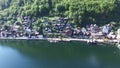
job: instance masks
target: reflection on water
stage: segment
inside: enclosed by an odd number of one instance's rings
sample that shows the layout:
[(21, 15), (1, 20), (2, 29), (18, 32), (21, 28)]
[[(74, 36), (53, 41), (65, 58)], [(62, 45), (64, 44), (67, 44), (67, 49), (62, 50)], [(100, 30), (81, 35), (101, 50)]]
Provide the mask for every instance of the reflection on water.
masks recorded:
[(78, 42), (71, 42), (67, 43), (63, 42), (57, 43), (50, 43), (46, 41), (42, 41), (24, 40), (16, 40), (18, 41), (12, 40), (1, 40), (0, 43), (0, 68), (120, 68), (120, 50), (114, 46), (113, 45), (99, 46), (88, 45), (84, 43)]
[[(4, 46), (0, 46), (0, 68), (32, 68), (36, 68), (36, 64), (34, 60), (22, 54), (15, 49), (8, 47)], [(34, 66), (32, 67), (32, 63)]]

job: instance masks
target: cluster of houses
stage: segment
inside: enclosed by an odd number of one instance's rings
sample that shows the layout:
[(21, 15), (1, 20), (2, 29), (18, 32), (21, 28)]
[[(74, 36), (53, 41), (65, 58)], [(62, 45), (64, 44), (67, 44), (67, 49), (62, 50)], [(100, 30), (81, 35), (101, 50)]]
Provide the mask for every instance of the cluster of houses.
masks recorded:
[[(101, 26), (101, 27), (95, 24), (86, 25), (85, 27), (73, 27), (75, 26), (71, 24), (69, 19), (65, 18), (60, 18), (56, 20), (55, 20), (51, 22), (52, 21), (47, 21), (46, 24), (45, 30), (46, 34), (55, 34), (59, 35), (57, 36), (62, 35), (63, 37), (72, 38), (86, 39), (93, 38), (101, 39), (105, 38), (112, 39), (116, 39), (117, 37), (117, 36), (115, 32), (115, 31), (112, 30), (113, 26), (113, 24), (107, 24), (103, 26)], [(117, 33), (118, 34), (120, 34), (120, 33)]]
[(6, 38), (10, 37), (14, 38), (19, 37), (31, 37), (31, 35), (35, 35), (39, 34), (39, 30), (38, 32), (35, 28), (34, 30), (32, 24), (36, 22), (37, 22), (36, 18), (32, 18), (28, 16), (22, 17), (24, 16), (20, 16), (16, 17), (16, 22), (14, 22), (14, 23), (10, 25), (5, 25), (8, 24), (7, 21), (3, 21), (3, 24), (1, 24), (2, 26), (0, 29), (0, 37), (2, 38)]
[(54, 38), (54, 37), (58, 38), (60, 37), (71, 38), (86, 39), (92, 38), (103, 39), (105, 38), (110, 39), (120, 39), (120, 29), (117, 30), (117, 34), (116, 32), (112, 30), (113, 26), (112, 24), (107, 24), (103, 26), (101, 26), (101, 27), (96, 24), (91, 24), (87, 25), (84, 27), (76, 27), (73, 25), (71, 23), (69, 18), (59, 17), (61, 18), (51, 21), (47, 20), (42, 24), (45, 24), (45, 26), (39, 30), (42, 30), (42, 32), (38, 30), (34, 29), (32, 24), (36, 22), (38, 20), (34, 18), (30, 18), (29, 16), (23, 17), (19, 17), (18, 15), (17, 20), (13, 25), (6, 26), (5, 28), (4, 24), (2, 28), (0, 28), (0, 37), (6, 38), (7, 37), (11, 37), (15, 38), (20, 37), (27, 37), (31, 38), (33, 37), (37, 38), (42, 37), (48, 38), (50, 37)]

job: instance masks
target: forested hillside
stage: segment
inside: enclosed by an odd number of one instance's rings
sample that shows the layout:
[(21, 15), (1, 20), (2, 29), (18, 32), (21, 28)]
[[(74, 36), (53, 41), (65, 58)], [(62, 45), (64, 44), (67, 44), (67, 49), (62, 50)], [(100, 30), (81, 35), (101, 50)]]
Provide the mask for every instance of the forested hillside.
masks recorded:
[[(52, 18), (56, 17), (63, 16), (70, 18), (71, 18), (72, 22), (73, 23), (78, 26), (80, 26), (91, 23), (96, 23), (101, 25), (102, 24), (113, 22), (119, 23), (120, 19), (120, 0), (0, 0), (0, 19), (3, 20), (13, 20), (13, 18), (17, 16), (26, 16), (37, 17), (35, 18), (39, 19), (43, 17), (54, 17)], [(15, 21), (11, 21), (13, 22)]]

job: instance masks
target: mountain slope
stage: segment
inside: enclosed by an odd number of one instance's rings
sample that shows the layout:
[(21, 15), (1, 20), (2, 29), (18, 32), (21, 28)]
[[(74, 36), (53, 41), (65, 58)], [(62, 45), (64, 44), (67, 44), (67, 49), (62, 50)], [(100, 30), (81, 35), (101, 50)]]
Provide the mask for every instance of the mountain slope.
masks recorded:
[(4, 17), (10, 17), (20, 15), (24, 16), (28, 15), (32, 17), (38, 17), (36, 18), (45, 17), (53, 16), (51, 17), (62, 16), (60, 15), (65, 16), (71, 18), (73, 23), (77, 25), (78, 26), (85, 25), (89, 23), (93, 23), (102, 24), (108, 23), (112, 21), (119, 22), (120, 18), (118, 15), (120, 15), (120, 6), (119, 8), (120, 1), (118, 0), (0, 0), (0, 10), (1, 18)]

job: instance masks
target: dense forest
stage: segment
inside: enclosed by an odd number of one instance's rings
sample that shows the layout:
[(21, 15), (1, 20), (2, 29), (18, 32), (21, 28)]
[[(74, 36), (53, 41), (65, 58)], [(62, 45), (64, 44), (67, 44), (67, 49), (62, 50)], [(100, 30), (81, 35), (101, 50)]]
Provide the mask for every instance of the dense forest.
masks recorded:
[(119, 24), (120, 18), (120, 0), (0, 0), (0, 20), (2, 20), (14, 22), (14, 17), (19, 16), (26, 16), (37, 17), (35, 18), (40, 19), (44, 17), (51, 18), (58, 17), (62, 16), (67, 17), (71, 19), (72, 23), (78, 26), (83, 26), (90, 23), (95, 23), (99, 25), (102, 25), (107, 23), (114, 22), (117, 24)]

